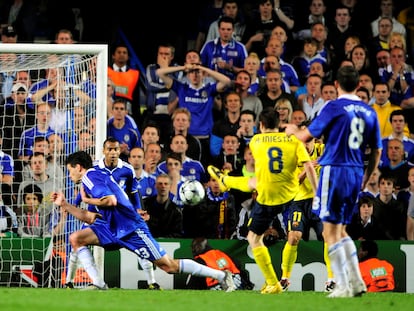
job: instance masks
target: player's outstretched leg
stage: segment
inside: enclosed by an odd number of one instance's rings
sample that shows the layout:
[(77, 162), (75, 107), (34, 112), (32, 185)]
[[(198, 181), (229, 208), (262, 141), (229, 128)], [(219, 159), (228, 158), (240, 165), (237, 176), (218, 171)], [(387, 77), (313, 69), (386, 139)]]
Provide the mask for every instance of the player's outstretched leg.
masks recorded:
[(229, 190), (227, 186), (224, 184), (223, 180), (225, 175), (216, 167), (212, 165), (209, 165), (207, 168), (208, 172), (212, 178), (218, 182), (221, 193)]
[(240, 176), (229, 176), (224, 173), (214, 166), (210, 165), (207, 168), (208, 172), (212, 178), (218, 182), (220, 189), (220, 191), (224, 192), (230, 189), (234, 189), (239, 190), (243, 192), (251, 192), (255, 190), (254, 183), (250, 181), (254, 179), (250, 177)]
[(178, 259), (179, 268), (178, 273), (184, 273), (191, 274), (195, 276), (208, 277), (213, 278), (219, 281), (224, 291), (229, 292), (236, 290), (236, 289), (231, 272), (214, 269), (204, 265), (200, 264), (193, 260), (189, 259)]

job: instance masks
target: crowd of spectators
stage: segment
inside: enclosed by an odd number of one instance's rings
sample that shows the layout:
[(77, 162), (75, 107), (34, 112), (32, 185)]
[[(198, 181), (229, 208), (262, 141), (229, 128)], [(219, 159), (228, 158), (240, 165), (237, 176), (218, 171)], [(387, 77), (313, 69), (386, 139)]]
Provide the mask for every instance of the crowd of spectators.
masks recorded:
[[(264, 108), (271, 107), (278, 111), (282, 123), (310, 122), (329, 101), (336, 98), (335, 75), (339, 66), (354, 66), (360, 72), (360, 87), (357, 94), (377, 112), (384, 144), (383, 153), (376, 180), (369, 184), (375, 191), (364, 189), (361, 198), (369, 196), (370, 200), (362, 199), (356, 206), (355, 222), (351, 227), (355, 239), (412, 239), (414, 234), (413, 195), (412, 188), (414, 153), (414, 16), (413, 7), (393, 0), (364, 1), (360, 0), (310, 0), (306, 2), (270, 0), (248, 1), (223, 0), (211, 2), (200, 15), (198, 33), (193, 48), (186, 50), (183, 63), (179, 64), (175, 46), (168, 42), (159, 42), (154, 61), (143, 73), (129, 65), (131, 50), (124, 44), (112, 44), (108, 69), (107, 123), (108, 135), (117, 139), (121, 145), (120, 158), (134, 166), (139, 181), (143, 203), (150, 217), (149, 224), (169, 223), (173, 231), (153, 229), (160, 237), (179, 236), (191, 238), (202, 235), (206, 238), (245, 238), (245, 222), (241, 215), (247, 214), (257, 194), (231, 191), (222, 192), (206, 172), (207, 165), (213, 164), (231, 176), (254, 176), (254, 162), (248, 148), (249, 139), (258, 131), (257, 117)], [(14, 221), (2, 222), (2, 231), (28, 232), (27, 228), (16, 229), (20, 222), (26, 226), (42, 219), (41, 230), (51, 234), (59, 221), (50, 207), (38, 208), (42, 204), (47, 206), (48, 183), (53, 177), (49, 167), (64, 168), (60, 158), (53, 159), (41, 150), (35, 150), (36, 143), (54, 145), (44, 148), (56, 155), (59, 143), (52, 140), (60, 117), (54, 117), (52, 106), (60, 104), (48, 95), (59, 92), (53, 68), (46, 70), (45, 79), (31, 84), (30, 75), (23, 71), (12, 77), (1, 74), (2, 114), (1, 190), (4, 205), (11, 206), (25, 222)], [(187, 179), (197, 179), (205, 185), (207, 197), (197, 206), (185, 206), (178, 195), (180, 185)], [(2, 43), (17, 42), (23, 32), (13, 23), (2, 28)], [(95, 96), (81, 87), (75, 94), (80, 107), (86, 107)], [(55, 44), (74, 43), (73, 30), (57, 31)], [(82, 121), (74, 134), (86, 141), (91, 139), (90, 125)], [(26, 179), (17, 181), (8, 162), (18, 162), (13, 171), (26, 172)], [(140, 96), (139, 79), (146, 81), (145, 96)], [(375, 230), (365, 232), (368, 225), (382, 232), (376, 236)], [(25, 188), (34, 181), (41, 189)], [(283, 223), (276, 219), (274, 224), (278, 231)], [(77, 109), (81, 120), (86, 109)], [(81, 36), (77, 32), (75, 40), (81, 42)], [(172, 219), (183, 223), (172, 224)], [(89, 145), (84, 150), (93, 150)]]

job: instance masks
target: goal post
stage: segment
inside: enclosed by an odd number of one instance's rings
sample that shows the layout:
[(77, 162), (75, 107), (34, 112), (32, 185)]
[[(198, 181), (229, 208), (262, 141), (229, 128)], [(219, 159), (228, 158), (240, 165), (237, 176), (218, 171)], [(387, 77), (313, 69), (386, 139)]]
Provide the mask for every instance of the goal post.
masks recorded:
[[(59, 220), (59, 210), (51, 204), (48, 195), (62, 187), (68, 201), (73, 202), (79, 188), (70, 181), (63, 163), (66, 156), (75, 151), (82, 150), (84, 135), (89, 135), (93, 145), (88, 150), (94, 160), (102, 156), (102, 143), (106, 139), (108, 46), (104, 44), (19, 44), (0, 44), (0, 96), (2, 100), (1, 133), (3, 142), (8, 142), (7, 149), (2, 151), (12, 155), (15, 165), (15, 177), (12, 189), (12, 204), (18, 220), (19, 238), (10, 238), (14, 242), (6, 245), (13, 245), (22, 252), (37, 252), (37, 249), (25, 249), (26, 245), (39, 245), (39, 238), (43, 237), (52, 238), (55, 244), (52, 251), (45, 254), (44, 261), (49, 260), (48, 256), (65, 256), (57, 269), (61, 271), (61, 275), (57, 277), (51, 273), (57, 263), (50, 259), (50, 267), (44, 271), (48, 287), (62, 287), (64, 283), (64, 273), (70, 249), (68, 238), (69, 234), (80, 227), (80, 223), (69, 215), (63, 225)], [(38, 104), (47, 101), (52, 107), (51, 117), (49, 125), (58, 138), (53, 138), (48, 134), (50, 158), (53, 162), (48, 163), (47, 181), (33, 182), (30, 178), (30, 164), (26, 163), (28, 159), (22, 159), (19, 154), (27, 152), (21, 148), (21, 137), (15, 137), (16, 130), (13, 117), (20, 113), (14, 105), (16, 98), (11, 91), (12, 85), (21, 82), (16, 80), (17, 73), (24, 71), (29, 73), (32, 81), (31, 85), (27, 85), (26, 114), (22, 119), (22, 132), (29, 128), (29, 120), (33, 120), (33, 128), (40, 122), (37, 115)], [(44, 199), (37, 209), (43, 211), (39, 215), (48, 221), (51, 225), (50, 233), (45, 233), (46, 229), (34, 229), (31, 237), (28, 227), (29, 217), (35, 214), (24, 201), (25, 186), (34, 184), (41, 188)], [(26, 259), (18, 258), (19, 251), (1, 249), (0, 261), (19, 271), (19, 267), (30, 267)], [(93, 251), (96, 263), (103, 276), (104, 262), (104, 250), (96, 246)], [(15, 271), (10, 271), (10, 278), (4, 276), (7, 271), (0, 271), (0, 286), (8, 286), (12, 275)], [(18, 242), (21, 236), (24, 239), (35, 239), (37, 244)], [(51, 79), (47, 72), (55, 71), (55, 76)], [(29, 275), (26, 273), (20, 286), (25, 286), (24, 280)], [(28, 115), (29, 107), (33, 108), (32, 116)], [(28, 153), (35, 155), (31, 145)], [(36, 139), (32, 134), (32, 143)], [(81, 207), (87, 207), (82, 202)], [(3, 197), (7, 194), (0, 192)], [(24, 138), (30, 134), (23, 134)], [(19, 92), (18, 87), (14, 93)], [(64, 175), (59, 175), (61, 170)]]

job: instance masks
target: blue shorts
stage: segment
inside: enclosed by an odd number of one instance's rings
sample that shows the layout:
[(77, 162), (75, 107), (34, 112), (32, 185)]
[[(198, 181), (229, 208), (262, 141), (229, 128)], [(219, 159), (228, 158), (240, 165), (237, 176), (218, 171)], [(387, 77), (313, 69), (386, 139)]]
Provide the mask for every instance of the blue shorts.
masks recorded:
[(281, 213), (289, 206), (290, 202), (279, 205), (272, 206), (259, 204), (260, 203), (255, 202), (251, 212), (250, 217), (248, 224), (248, 229), (258, 235), (261, 235), (269, 228), (273, 221), (275, 219), (279, 216), (277, 215)]
[(321, 170), (319, 179), (319, 183), (316, 196), (313, 201), (313, 212), (319, 216), (322, 221), (334, 224), (349, 224), (351, 221), (357, 201), (358, 195), (361, 190), (362, 181), (364, 172), (362, 167), (323, 166)]
[(322, 234), (323, 228), (322, 222), (318, 216), (313, 213), (312, 209), (313, 199), (304, 199), (306, 200), (295, 201), (291, 203), (287, 211), (287, 231), (298, 231), (302, 233), (302, 240), (308, 241), (309, 239), (310, 229), (313, 228), (318, 240), (323, 240)]
[(97, 236), (100, 244), (105, 250), (114, 250), (122, 248), (125, 248), (133, 252), (139, 257), (152, 261), (162, 258), (167, 253), (154, 238), (146, 225), (141, 228), (137, 228), (136, 230), (121, 238), (117, 238), (110, 230), (106, 221), (97, 218), (94, 223), (89, 226)]

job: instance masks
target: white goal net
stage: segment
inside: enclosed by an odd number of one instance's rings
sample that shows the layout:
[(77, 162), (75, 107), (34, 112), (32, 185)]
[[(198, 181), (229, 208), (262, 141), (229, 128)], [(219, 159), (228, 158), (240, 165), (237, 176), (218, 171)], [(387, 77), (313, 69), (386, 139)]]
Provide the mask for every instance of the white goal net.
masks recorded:
[[(64, 163), (67, 155), (79, 150), (85, 150), (95, 159), (101, 156), (102, 144), (106, 136), (106, 108), (108, 49), (106, 45), (95, 45), (73, 44), (68, 45), (44, 44), (0, 44), (0, 181), (1, 187), (0, 207), (0, 286), (62, 287), (65, 283), (66, 270), (70, 248), (68, 240), (69, 234), (82, 225), (70, 215), (63, 214), (50, 200), (50, 192), (62, 190), (69, 202), (74, 202), (79, 188), (68, 177)], [(75, 277), (75, 286), (81, 286), (91, 281), (80, 266)], [(98, 248), (93, 252), (103, 273), (103, 252)]]

